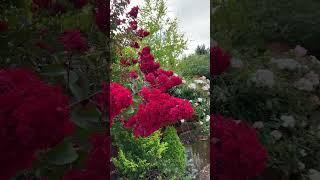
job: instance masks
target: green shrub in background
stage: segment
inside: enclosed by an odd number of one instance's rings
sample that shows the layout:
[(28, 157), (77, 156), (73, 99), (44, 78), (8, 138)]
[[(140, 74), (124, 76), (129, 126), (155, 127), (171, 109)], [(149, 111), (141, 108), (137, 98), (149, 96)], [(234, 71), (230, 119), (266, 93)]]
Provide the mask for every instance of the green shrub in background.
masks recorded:
[(294, 45), (299, 44), (314, 52), (313, 54), (317, 53), (320, 49), (317, 45), (318, 41), (320, 38), (320, 1), (314, 0), (307, 0), (303, 1), (299, 0), (294, 0), (290, 1), (284, 0), (243, 0), (239, 1), (233, 0), (224, 1), (218, 0), (214, 0), (210, 3), (215, 10), (211, 15), (212, 22), (211, 27), (211, 37), (212, 37), (225, 47), (241, 48), (246, 51), (251, 50), (264, 49), (267, 42), (275, 41), (285, 42)]
[(177, 73), (182, 76), (190, 79), (194, 77), (195, 76), (204, 76), (209, 77), (210, 75), (210, 71), (209, 67), (210, 63), (210, 59), (209, 54), (200, 55), (196, 54), (193, 54), (185, 58), (180, 61), (177, 67)]
[(172, 179), (181, 179), (185, 172), (186, 166), (185, 148), (181, 143), (176, 131), (173, 127), (169, 127), (162, 133), (158, 131), (146, 138), (135, 138), (132, 133), (122, 127), (120, 122), (115, 122), (111, 130), (111, 133), (114, 138), (113, 144), (119, 148), (118, 156), (112, 159), (115, 166), (121, 176), (125, 176), (130, 180), (154, 178), (163, 179), (170, 177)]

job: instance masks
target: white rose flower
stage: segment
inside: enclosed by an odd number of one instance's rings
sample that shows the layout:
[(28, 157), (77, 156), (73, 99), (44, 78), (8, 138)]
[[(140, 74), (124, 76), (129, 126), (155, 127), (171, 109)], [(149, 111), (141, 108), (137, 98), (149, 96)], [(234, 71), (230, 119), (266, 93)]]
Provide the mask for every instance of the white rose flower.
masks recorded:
[(198, 122), (201, 124), (199, 125), (203, 125), (203, 122), (202, 121)]
[(282, 125), (284, 127), (294, 127), (295, 125), (295, 120), (293, 116), (282, 115), (280, 118), (283, 122)]
[(256, 121), (253, 125), (254, 128), (259, 129), (263, 128), (264, 127), (264, 123), (261, 121)]
[(197, 79), (193, 81), (198, 84), (203, 84), (205, 82), (202, 80), (197, 80)]
[(201, 98), (196, 99), (199, 101), (197, 102), (203, 102), (203, 99)]
[(185, 122), (185, 119), (182, 119), (180, 120), (182, 124), (183, 123)]
[(205, 118), (206, 122), (208, 122), (210, 121), (210, 116), (208, 115), (206, 115), (206, 120)]
[(184, 80), (182, 80), (182, 83), (185, 84), (187, 82)]
[(187, 86), (191, 89), (196, 89), (196, 84), (194, 83), (192, 83)]
[(207, 91), (211, 88), (210, 87), (209, 85), (206, 85), (202, 87), (202, 90)]

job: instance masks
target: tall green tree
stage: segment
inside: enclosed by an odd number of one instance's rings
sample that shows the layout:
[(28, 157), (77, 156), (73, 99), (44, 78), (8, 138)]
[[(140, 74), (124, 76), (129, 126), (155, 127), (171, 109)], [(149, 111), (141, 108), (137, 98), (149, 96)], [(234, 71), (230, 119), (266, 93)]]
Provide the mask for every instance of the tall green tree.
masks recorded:
[(142, 44), (151, 46), (153, 53), (155, 57), (160, 63), (162, 67), (169, 68), (174, 68), (176, 65), (176, 60), (182, 55), (183, 51), (187, 49), (187, 40), (183, 33), (179, 32), (178, 27), (178, 22), (176, 18), (170, 18), (168, 15), (168, 9), (165, 0), (146, 0), (141, 10), (141, 16), (139, 24), (144, 28), (150, 30), (150, 35), (143, 40)]

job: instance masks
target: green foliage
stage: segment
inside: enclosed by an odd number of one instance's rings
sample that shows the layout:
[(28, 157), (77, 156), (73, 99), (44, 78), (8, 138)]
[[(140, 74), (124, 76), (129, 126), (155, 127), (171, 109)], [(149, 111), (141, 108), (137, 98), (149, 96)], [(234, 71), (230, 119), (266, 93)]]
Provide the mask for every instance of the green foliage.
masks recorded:
[(143, 44), (148, 45), (152, 47), (152, 52), (157, 60), (159, 61), (162, 67), (169, 68), (174, 68), (176, 65), (176, 61), (183, 52), (187, 47), (187, 41), (183, 34), (179, 32), (178, 27), (177, 19), (173, 19), (167, 16), (168, 12), (165, 0), (145, 0), (144, 4), (142, 7), (141, 17), (139, 23), (142, 27), (150, 31), (150, 35), (143, 39)]
[(201, 55), (195, 54), (193, 54), (179, 61), (177, 68), (177, 72), (178, 74), (190, 79), (194, 77), (195, 76), (204, 76), (209, 77), (210, 75), (210, 59), (209, 54)]
[(185, 164), (186, 164), (184, 148), (179, 139), (174, 128), (170, 127), (162, 134), (160, 131), (157, 131), (150, 136), (145, 138), (135, 138), (131, 132), (123, 128), (120, 122), (116, 121), (111, 129), (111, 133), (114, 139), (112, 144), (117, 147), (119, 151), (117, 157), (113, 157), (112, 160), (120, 175), (132, 180), (141, 179), (152, 177), (162, 178), (167, 177), (171, 179), (178, 179), (185, 173)]
[(170, 179), (178, 179), (183, 176), (184, 173), (186, 168), (186, 158), (185, 149), (178, 136), (175, 128), (170, 126), (165, 129), (163, 136), (162, 142), (167, 143), (167, 148), (163, 156), (164, 163), (160, 164), (164, 167), (160, 167), (164, 169), (165, 174), (170, 174)]
[(291, 45), (300, 44), (310, 50), (319, 50), (317, 43), (317, 39), (319, 39), (320, 30), (320, 15), (319, 11), (320, 6), (320, 2), (316, 0), (308, 0), (304, 1), (298, 0), (289, 1), (283, 0), (262, 0), (258, 1), (254, 0), (244, 0), (240, 1), (232, 0), (225, 1), (213, 0), (211, 5), (216, 11), (210, 16), (214, 25), (211, 30), (211, 37), (212, 37), (225, 47), (231, 48), (232, 47), (241, 49), (247, 51), (251, 49), (264, 49), (266, 43), (273, 41), (293, 43)]

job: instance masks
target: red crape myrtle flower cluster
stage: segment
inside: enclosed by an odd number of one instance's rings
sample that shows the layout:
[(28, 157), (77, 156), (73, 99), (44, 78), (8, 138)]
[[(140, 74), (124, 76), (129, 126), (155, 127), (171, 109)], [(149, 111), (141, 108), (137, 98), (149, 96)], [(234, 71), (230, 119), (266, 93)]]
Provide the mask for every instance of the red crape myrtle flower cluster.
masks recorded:
[(150, 83), (151, 87), (158, 89), (163, 92), (167, 91), (173, 87), (181, 84), (183, 80), (179, 77), (174, 75), (175, 74), (171, 71), (167, 71), (160, 68), (160, 64), (156, 62), (155, 61), (154, 56), (151, 54), (150, 47), (144, 47), (140, 53), (139, 51), (140, 59), (140, 67), (141, 71), (145, 74), (145, 77), (146, 81)]
[(254, 129), (243, 122), (237, 122), (230, 118), (226, 118), (222, 116), (218, 115), (211, 115), (211, 119), (212, 123), (211, 128), (211, 154), (212, 172), (215, 179), (220, 180), (231, 180), (235, 179), (240, 180), (246, 180), (256, 176), (263, 172), (266, 167), (267, 163), (267, 152), (265, 148), (261, 145), (257, 137), (256, 131)]
[(126, 122), (125, 121), (125, 126), (129, 128), (133, 128), (134, 134), (137, 137), (141, 136), (146, 137), (150, 135), (154, 132), (162, 127), (167, 125), (174, 124), (177, 120), (184, 119), (190, 119), (193, 114), (193, 110), (192, 106), (189, 101), (171, 96), (169, 94), (163, 93), (157, 89), (151, 89), (144, 87), (140, 93), (143, 98), (143, 103), (139, 105), (138, 112), (133, 116)]
[(63, 45), (65, 50), (68, 51), (73, 51), (84, 52), (88, 50), (88, 44), (86, 39), (84, 38), (79, 30), (66, 30), (60, 37), (60, 41)]
[(1, 179), (8, 179), (15, 175), (17, 172), (31, 167), (32, 163), (36, 157), (36, 153), (40, 150), (44, 150), (53, 147), (63, 140), (64, 137), (72, 133), (74, 128), (69, 116), (70, 112), (68, 105), (68, 97), (62, 94), (62, 90), (58, 87), (50, 86), (42, 82), (35, 74), (28, 70), (24, 69), (2, 69), (0, 72), (0, 143), (0, 162), (3, 162), (0, 169)]
[(64, 175), (63, 180), (104, 180), (108, 179), (109, 175), (109, 168), (110, 158), (109, 160), (110, 152), (110, 137), (104, 134), (96, 134), (91, 137), (90, 141), (92, 145), (92, 147), (85, 162), (85, 167), (82, 169), (73, 169), (69, 171)]
[(217, 46), (210, 48), (210, 67), (211, 73), (214, 77), (215, 76), (222, 74), (230, 65), (230, 60), (231, 56), (228, 54), (223, 52), (221, 48)]
[[(108, 105), (105, 103), (110, 102), (109, 107), (109, 116), (110, 126), (112, 125), (112, 121), (116, 116), (120, 114), (122, 110), (130, 106), (133, 102), (131, 92), (130, 90), (117, 83), (111, 82), (109, 88), (109, 90), (107, 84), (103, 83), (102, 88), (102, 92), (98, 94), (95, 96), (95, 100), (100, 110), (104, 112)], [(110, 95), (109, 97), (107, 92), (108, 92), (109, 91), (110, 91)]]

